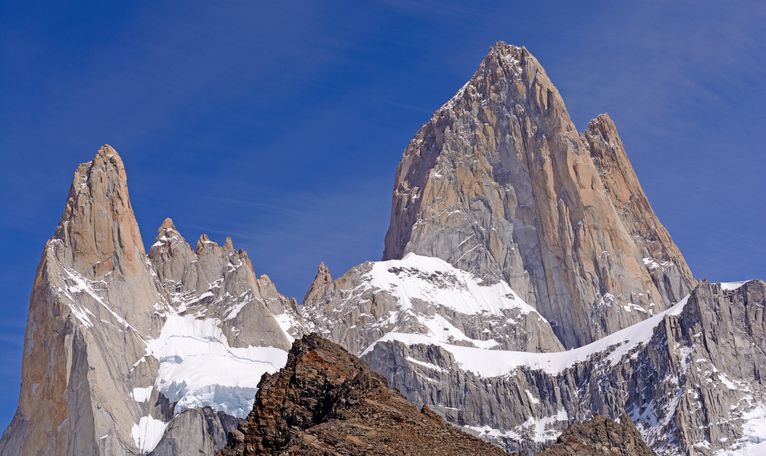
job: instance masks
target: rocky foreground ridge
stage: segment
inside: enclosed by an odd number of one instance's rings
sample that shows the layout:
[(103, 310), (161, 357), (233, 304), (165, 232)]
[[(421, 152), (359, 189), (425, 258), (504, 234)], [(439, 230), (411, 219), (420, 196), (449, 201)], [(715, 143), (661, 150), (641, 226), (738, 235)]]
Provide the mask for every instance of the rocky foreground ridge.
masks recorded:
[(640, 434), (628, 417), (624, 417), (618, 420), (612, 420), (598, 416), (585, 422), (573, 424), (562, 433), (554, 444), (540, 452), (539, 456), (651, 456), (655, 454), (643, 441)]
[[(363, 362), (336, 344), (315, 335), (308, 335), (296, 341), (289, 353), (286, 366), (275, 374), (267, 374), (262, 377), (253, 410), (230, 436), (226, 448), (219, 452), (219, 456), (274, 455), (373, 455), (388, 456), (411, 455), (502, 455), (507, 453), (450, 425), (425, 405), (420, 411), (397, 392), (387, 386), (386, 381)], [(651, 456), (655, 454), (646, 445), (630, 419), (626, 417), (616, 421), (599, 416), (586, 422), (575, 424), (564, 431), (555, 443), (540, 452), (540, 456), (613, 456)]]
[(262, 377), (253, 410), (232, 434), (226, 449), (220, 452), (219, 456), (252, 455), (406, 455), (465, 455), (469, 454), (500, 455), (506, 454), (501, 449), (459, 430), (425, 407), (420, 410), (394, 390), (388, 388), (385, 380), (361, 361), (336, 344), (313, 334), (297, 340), (290, 351), (286, 367), (275, 374), (267, 374)]
[[(694, 279), (680, 252), (653, 213), (628, 160), (613, 122), (605, 115), (592, 120), (585, 132), (577, 133), (559, 95), (539, 63), (526, 49), (498, 42), (466, 85), (422, 127), (406, 150), (398, 170), (383, 261), (361, 263), (335, 279), (324, 264), (300, 304), (282, 295), (266, 275), (257, 276), (249, 257), (228, 239), (221, 245), (204, 236), (190, 244), (167, 218), (147, 252), (130, 202), (125, 167), (117, 151), (106, 145), (77, 169), (60, 222), (44, 248), (30, 298), (18, 410), (0, 441), (0, 455), (143, 454), (165, 455), (214, 454), (252, 410), (262, 376), (269, 385), (280, 376), (268, 376), (286, 365), (292, 342), (304, 334), (317, 333), (358, 356), (378, 374), (363, 376), (380, 393), (380, 377), (409, 401), (431, 411), (411, 416), (413, 428), (435, 421), (433, 414), (508, 451), (543, 452), (573, 423), (592, 421), (594, 435), (613, 432), (596, 418), (621, 419), (622, 437), (630, 438), (628, 416), (652, 450), (661, 455), (742, 455), (766, 452), (766, 391), (762, 369), (766, 364), (766, 282), (716, 284)], [(337, 413), (355, 416), (348, 402)], [(319, 425), (324, 439), (339, 435)], [(308, 445), (312, 439), (306, 432), (295, 442)]]

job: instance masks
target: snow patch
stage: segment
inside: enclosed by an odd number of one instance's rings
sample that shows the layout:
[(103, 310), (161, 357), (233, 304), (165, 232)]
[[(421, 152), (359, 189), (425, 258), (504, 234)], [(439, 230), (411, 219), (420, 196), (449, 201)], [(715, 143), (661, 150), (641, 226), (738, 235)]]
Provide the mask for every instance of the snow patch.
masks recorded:
[(135, 401), (141, 403), (148, 401), (150, 397), (153, 390), (153, 386), (149, 386), (147, 387), (138, 387), (134, 388), (130, 394), (131, 398)]
[(480, 340), (470, 338), (439, 314), (424, 316), (416, 315), (417, 321), (427, 328), (429, 332), (429, 336), (443, 343), (449, 343), (452, 341), (462, 341), (467, 342), (479, 348), (489, 349), (499, 344), (494, 340)]
[(536, 405), (540, 403), (540, 400), (535, 397), (529, 390), (525, 390), (525, 392), (531, 404)]
[(742, 418), (744, 422), (742, 428), (743, 435), (731, 448), (717, 451), (716, 456), (758, 456), (766, 454), (766, 405), (762, 404), (758, 404), (748, 412), (742, 414)]
[(295, 339), (288, 331), (296, 325), (295, 320), (291, 314), (287, 313), (276, 315), (274, 317), (276, 321), (287, 338), (289, 343), (292, 344)]
[(425, 368), (442, 372), (444, 371), (444, 369), (434, 364), (417, 360), (411, 357), (406, 357), (405, 359), (409, 362), (413, 363), (420, 366), (425, 367)]
[(723, 290), (730, 291), (736, 290), (750, 281), (751, 280), (744, 280), (746, 281), (730, 282), (723, 282), (719, 283), (719, 284)]
[(148, 341), (150, 353), (161, 362), (154, 386), (169, 399), (170, 403), (176, 403), (174, 411), (177, 414), (186, 409), (207, 406), (235, 417), (243, 418), (251, 411), (258, 382), (263, 374), (275, 372), (286, 364), (287, 351), (273, 347), (231, 347), (221, 329), (219, 319), (196, 319), (190, 315), (169, 314), (158, 338)]
[(531, 417), (521, 425), (522, 428), (531, 430), (532, 434), (532, 439), (536, 442), (543, 443), (557, 438), (561, 432), (556, 429), (554, 425), (559, 422), (568, 421), (568, 415), (565, 410), (561, 409), (555, 415), (539, 418), (535, 418)]
[(468, 272), (456, 268), (442, 259), (417, 255), (410, 252), (401, 260), (391, 260), (372, 263), (372, 268), (366, 278), (372, 287), (388, 291), (397, 298), (402, 309), (412, 308), (414, 300), (421, 300), (449, 308), (459, 313), (468, 315), (483, 314), (502, 315), (502, 311), (515, 309), (525, 314), (538, 312), (524, 301), (503, 281), (493, 284), (484, 284), (481, 279)]
[(522, 437), (517, 433), (513, 431), (509, 430), (505, 430), (493, 428), (487, 425), (481, 426), (470, 426), (466, 425), (462, 427), (469, 432), (483, 437), (498, 438), (505, 438), (510, 439), (516, 441), (521, 441)]
[(134, 424), (131, 431), (132, 437), (136, 446), (142, 452), (147, 453), (153, 450), (159, 442), (166, 428), (168, 423), (162, 421), (151, 416), (145, 416), (140, 418), (139, 422)]

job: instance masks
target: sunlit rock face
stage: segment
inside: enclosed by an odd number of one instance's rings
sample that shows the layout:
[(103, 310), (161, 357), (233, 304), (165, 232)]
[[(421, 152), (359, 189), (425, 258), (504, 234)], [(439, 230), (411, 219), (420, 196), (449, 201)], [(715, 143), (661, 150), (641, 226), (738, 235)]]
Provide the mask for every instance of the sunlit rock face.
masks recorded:
[(689, 292), (695, 282), (680, 252), (653, 213), (633, 171), (612, 121), (604, 115), (592, 121), (584, 135), (576, 131), (560, 95), (538, 61), (525, 48), (499, 43), (492, 48), (470, 80), (422, 126), (405, 151), (396, 175), (390, 223), (385, 241), (384, 259), (399, 259), (409, 252), (440, 258), (487, 279), (504, 280), (552, 324), (561, 342), (569, 348), (586, 344), (664, 310)]

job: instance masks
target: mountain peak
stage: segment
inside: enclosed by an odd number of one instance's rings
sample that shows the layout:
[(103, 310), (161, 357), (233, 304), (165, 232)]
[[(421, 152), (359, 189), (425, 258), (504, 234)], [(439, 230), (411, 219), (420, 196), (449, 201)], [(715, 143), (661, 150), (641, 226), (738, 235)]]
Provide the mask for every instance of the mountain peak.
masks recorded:
[(325, 294), (328, 289), (332, 286), (333, 280), (329, 269), (324, 262), (320, 262), (315, 276), (309, 288), (304, 296), (303, 303), (308, 303)]
[(105, 144), (97, 152), (93, 160), (82, 164), (77, 168), (69, 194), (55, 237), (74, 249), (73, 259), (75, 269), (84, 272), (90, 271), (98, 275), (111, 271), (115, 267), (125, 270), (142, 267), (141, 256), (145, 253), (140, 233), (130, 201), (127, 183), (127, 175), (121, 158), (114, 148)]
[(160, 226), (159, 231), (170, 230), (177, 231), (173, 221), (170, 217), (166, 217), (168, 218), (165, 218)]
[(498, 41), (490, 47), (485, 60), (489, 57), (500, 57), (504, 59), (514, 59), (517, 63), (521, 62), (522, 58), (530, 54), (526, 47), (512, 44), (502, 41)]
[(98, 150), (96, 156), (103, 156), (109, 158), (115, 157), (121, 161), (121, 157), (115, 148), (109, 144), (103, 144)]
[(504, 54), (516, 53), (526, 51), (526, 47), (508, 43), (504, 41), (500, 40), (493, 44), (490, 48), (490, 53), (495, 52), (495, 53)]
[[(627, 160), (619, 159), (619, 167), (632, 175), (624, 182), (599, 173), (598, 155), (624, 155), (614, 124), (608, 116), (599, 116), (590, 129), (603, 129), (608, 138), (582, 137), (572, 121), (561, 96), (540, 63), (525, 48), (500, 42), (494, 44), (469, 81), (424, 124), (405, 150), (396, 175), (389, 228), (385, 240), (384, 259), (401, 259), (408, 253), (439, 257), (460, 268), (493, 280), (503, 279), (552, 324), (565, 346), (572, 347), (587, 343), (630, 325), (680, 299), (690, 290), (691, 276), (679, 253), (674, 272), (648, 271), (643, 258), (669, 261), (667, 253), (678, 251), (646, 203), (634, 204), (609, 191), (610, 185), (623, 185), (626, 194), (640, 189)], [(635, 223), (645, 216), (650, 218), (638, 232)], [(615, 296), (618, 306), (604, 304)], [(641, 311), (636, 311), (627, 304), (637, 304)], [(622, 209), (636, 210), (626, 214)]]

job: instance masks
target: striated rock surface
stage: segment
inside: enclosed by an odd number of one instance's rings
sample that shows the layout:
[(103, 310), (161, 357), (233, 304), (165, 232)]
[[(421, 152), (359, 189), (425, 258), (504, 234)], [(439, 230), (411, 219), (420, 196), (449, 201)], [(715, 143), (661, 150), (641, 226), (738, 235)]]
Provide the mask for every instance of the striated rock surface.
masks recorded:
[(92, 161), (78, 166), (59, 225), (43, 251), (30, 298), (19, 403), (15, 417), (0, 439), (0, 455), (146, 454), (156, 447), (164, 433), (168, 432), (157, 454), (210, 454), (224, 443), (223, 437), (235, 418), (244, 418), (251, 409), (259, 376), (283, 367), (299, 320), (292, 301), (281, 295), (267, 276), (256, 277), (246, 253), (234, 248), (230, 239), (222, 247), (202, 235), (194, 251), (178, 232), (170, 219), (165, 220), (147, 256), (130, 202), (124, 165), (118, 153), (109, 146), (103, 146)]
[(208, 407), (184, 411), (176, 416), (166, 429), (160, 441), (152, 452), (151, 456), (209, 455), (215, 454), (215, 452), (225, 446), (229, 432), (235, 430), (240, 420), (220, 412), (216, 412)]
[(593, 121), (583, 137), (576, 131), (559, 93), (538, 61), (524, 48), (498, 43), (492, 48), (470, 80), (422, 126), (405, 151), (396, 174), (390, 223), (385, 242), (384, 259), (399, 259), (409, 252), (442, 258), (457, 267), (489, 279), (504, 280), (552, 324), (565, 347), (578, 347), (656, 314), (682, 298), (695, 282), (681, 254), (652, 212), (624, 152), (614, 125), (605, 116)]
[(764, 310), (766, 306), (766, 283), (759, 281), (734, 284), (700, 284), (689, 296), (665, 312), (578, 349), (552, 353), (533, 353), (471, 348), (444, 343), (427, 337), (388, 335), (364, 351), (362, 358), (414, 403), (426, 403), (449, 421), (512, 450), (537, 451), (555, 439), (569, 423), (586, 420), (596, 415), (618, 418), (627, 412), (650, 447), (660, 455), (715, 455), (720, 449), (736, 454), (756, 454), (766, 446), (762, 430), (766, 420), (766, 393), (761, 366), (766, 362)]
[(573, 424), (565, 430), (553, 445), (540, 452), (538, 456), (654, 456), (655, 454), (643, 441), (639, 432), (628, 417), (623, 417), (617, 421), (597, 416), (585, 422)]
[(501, 455), (505, 452), (481, 440), (464, 433), (446, 423), (442, 418), (425, 408), (419, 410), (392, 389), (388, 388), (384, 379), (372, 371), (361, 361), (337, 345), (314, 335), (309, 335), (295, 342), (284, 369), (273, 375), (266, 375), (262, 378), (253, 411), (231, 436), (227, 448), (219, 453), (223, 456), (244, 455), (404, 455), (464, 455), (468, 454)]
[(133, 366), (146, 353), (146, 339), (157, 333), (162, 324), (153, 317), (154, 306), (163, 302), (163, 297), (153, 278), (129, 200), (125, 170), (121, 158), (110, 146), (103, 146), (91, 162), (80, 165), (76, 171), (63, 214), (53, 237), (46, 243), (31, 293), (25, 341), (19, 404), (16, 414), (0, 442), (0, 453), (5, 455), (34, 454), (128, 454), (137, 448), (132, 436), (132, 427), (146, 414), (145, 405), (129, 399), (133, 388), (143, 385), (157, 366), (153, 361)]

